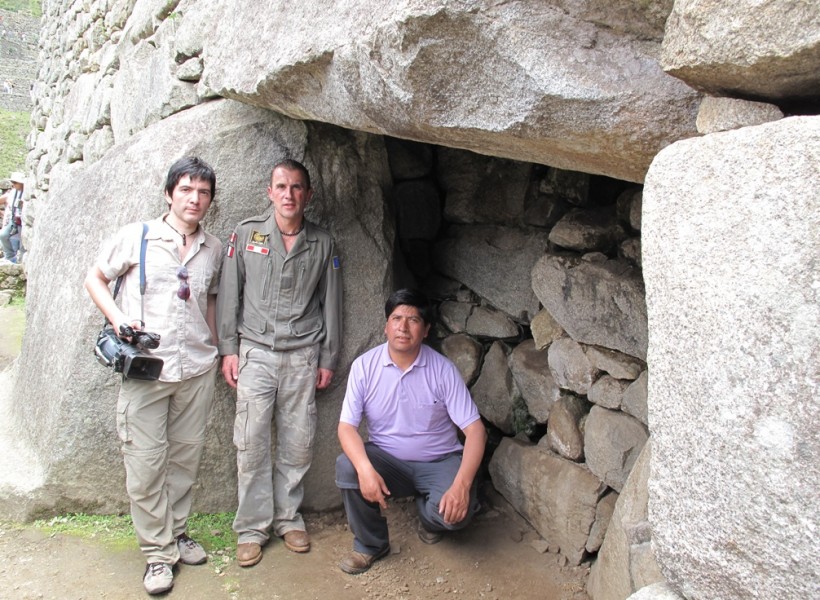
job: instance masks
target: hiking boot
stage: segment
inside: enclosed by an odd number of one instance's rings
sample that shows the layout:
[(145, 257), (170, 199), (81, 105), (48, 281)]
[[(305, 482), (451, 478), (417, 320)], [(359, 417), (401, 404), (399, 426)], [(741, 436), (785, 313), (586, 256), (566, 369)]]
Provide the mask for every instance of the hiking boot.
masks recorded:
[(180, 556), (180, 561), (185, 564), (190, 565), (197, 565), (205, 563), (207, 559), (207, 554), (201, 545), (183, 533), (177, 537), (177, 544)]
[(173, 574), (171, 565), (165, 563), (156, 562), (147, 564), (143, 582), (146, 592), (151, 595), (161, 594), (170, 590), (173, 586)]
[(373, 563), (387, 555), (390, 551), (390, 546), (373, 555), (354, 551), (342, 560), (339, 564), (340, 569), (346, 573), (355, 575), (365, 572), (370, 569)]
[(260, 543), (256, 542), (238, 543), (236, 553), (237, 561), (240, 567), (249, 567), (254, 565), (261, 561), (262, 557), (262, 547)]
[(442, 532), (435, 532), (427, 530), (424, 526), (420, 520), (419, 522), (417, 531), (419, 539), (424, 543), (431, 545), (440, 542), (443, 536)]
[(290, 550), (297, 553), (304, 553), (310, 551), (310, 541), (307, 532), (302, 530), (292, 530), (287, 532), (283, 535), (284, 545)]

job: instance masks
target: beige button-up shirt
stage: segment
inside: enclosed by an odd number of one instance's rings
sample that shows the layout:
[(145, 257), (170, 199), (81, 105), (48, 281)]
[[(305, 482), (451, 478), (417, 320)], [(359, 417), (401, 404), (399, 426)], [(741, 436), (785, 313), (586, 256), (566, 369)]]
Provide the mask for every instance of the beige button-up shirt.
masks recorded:
[[(146, 257), (145, 261), (146, 287), (144, 299), (144, 317), (141, 308), (139, 263), (143, 223), (130, 223), (105, 243), (96, 263), (106, 278), (112, 281), (124, 275), (119, 294), (122, 311), (133, 320), (142, 319), (145, 323), (145, 330), (161, 334), (160, 347), (147, 353), (163, 360), (164, 364), (159, 380), (170, 382), (182, 381), (202, 374), (210, 369), (218, 358), (217, 347), (206, 321), (208, 295), (217, 293), (223, 243), (200, 227), (197, 233), (187, 236), (187, 243), (192, 245), (184, 261), (180, 262), (173, 230), (159, 218), (148, 222)], [(181, 283), (176, 270), (184, 265), (188, 272), (188, 282), (191, 292), (189, 300), (182, 300), (176, 295)]]

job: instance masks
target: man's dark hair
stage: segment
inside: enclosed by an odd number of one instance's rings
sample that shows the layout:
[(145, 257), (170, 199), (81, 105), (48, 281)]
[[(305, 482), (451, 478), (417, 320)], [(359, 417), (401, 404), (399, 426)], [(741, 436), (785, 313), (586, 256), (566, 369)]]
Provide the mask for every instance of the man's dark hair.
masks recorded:
[(404, 305), (416, 307), (425, 325), (431, 324), (433, 315), (431, 303), (424, 293), (415, 289), (404, 288), (394, 291), (385, 303), (385, 318), (389, 318), (397, 306)]
[(213, 168), (204, 161), (198, 157), (188, 156), (180, 159), (173, 163), (168, 172), (165, 184), (165, 190), (168, 195), (171, 196), (180, 179), (186, 175), (192, 180), (197, 179), (210, 182), (211, 191), (211, 200), (213, 201), (215, 194), (216, 176)]
[(275, 164), (271, 171), (271, 180), (273, 176), (273, 173), (277, 168), (281, 168), (298, 171), (302, 173), (304, 177), (307, 189), (311, 189), (311, 184), (310, 175), (306, 167), (298, 161), (288, 158), (280, 161)]

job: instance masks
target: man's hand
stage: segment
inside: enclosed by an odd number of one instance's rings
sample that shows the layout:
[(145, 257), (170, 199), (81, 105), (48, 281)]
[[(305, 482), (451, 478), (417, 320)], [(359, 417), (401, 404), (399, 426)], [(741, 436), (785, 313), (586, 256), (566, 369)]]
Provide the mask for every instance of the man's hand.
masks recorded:
[(320, 390), (324, 390), (330, 385), (333, 375), (333, 371), (328, 369), (320, 368), (318, 370), (316, 382), (316, 388)]
[(238, 355), (235, 354), (231, 355), (226, 355), (222, 357), (222, 366), (221, 368), (223, 376), (228, 385), (233, 388), (237, 387), (239, 364), (239, 359)]
[(386, 497), (390, 495), (389, 491), (384, 480), (378, 472), (371, 468), (359, 473), (359, 481), (360, 491), (365, 500), (378, 503), (383, 510), (387, 508)]
[(467, 516), (470, 499), (470, 486), (466, 487), (455, 481), (452, 486), (445, 492), (440, 501), (439, 506), (439, 514), (442, 515), (444, 522), (448, 524), (455, 524), (460, 522)]

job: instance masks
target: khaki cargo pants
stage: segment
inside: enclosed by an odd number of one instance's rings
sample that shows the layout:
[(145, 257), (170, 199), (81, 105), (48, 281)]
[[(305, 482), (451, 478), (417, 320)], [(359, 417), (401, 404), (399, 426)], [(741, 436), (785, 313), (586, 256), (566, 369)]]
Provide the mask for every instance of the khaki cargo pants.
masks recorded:
[[(263, 545), (268, 541), (271, 527), (278, 537), (292, 530), (305, 530), (305, 525), (299, 510), (304, 494), (303, 479), (311, 464), (317, 421), (315, 390), (318, 362), (318, 345), (282, 352), (274, 351), (267, 347), (243, 340), (240, 349), (234, 441), (237, 451), (238, 481), (238, 507), (233, 527), (239, 536), (238, 543), (256, 542)], [(276, 420), (275, 473), (272, 465), (271, 442), (271, 423)]]
[(185, 532), (192, 501), (191, 489), (195, 481), (205, 441), (206, 422), (213, 402), (215, 377), (217, 369), (216, 363), (210, 370), (201, 375), (179, 382), (123, 380), (117, 407), (117, 426), (126, 472), (126, 487), (130, 500), (132, 517), (139, 545), (148, 562), (176, 563), (179, 557), (175, 538)]

